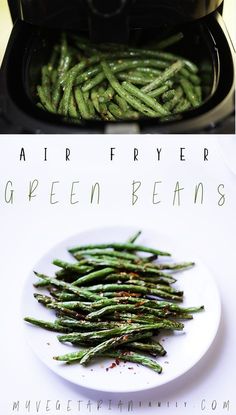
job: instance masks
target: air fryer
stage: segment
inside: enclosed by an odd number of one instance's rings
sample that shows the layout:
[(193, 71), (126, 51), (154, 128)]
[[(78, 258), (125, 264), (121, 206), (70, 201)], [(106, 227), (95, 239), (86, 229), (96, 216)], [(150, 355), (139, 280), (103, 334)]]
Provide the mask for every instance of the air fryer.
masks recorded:
[[(143, 133), (234, 133), (234, 72), (233, 49), (221, 15), (222, 7), (222, 0), (148, 0), (102, 0), (52, 0), (48, 1), (34, 0), (8, 0), (14, 24), (2, 66), (0, 77), (0, 120), (0, 131), (10, 133), (82, 133), (127, 132), (132, 131), (135, 123), (136, 131)], [(180, 30), (184, 33), (184, 39), (168, 50), (189, 58), (199, 66), (202, 78), (207, 80), (203, 88), (204, 100), (200, 107), (184, 112), (174, 120), (164, 122), (158, 119), (142, 119), (138, 121), (109, 123), (101, 121), (85, 121), (79, 126), (59, 116), (45, 112), (36, 106), (37, 98), (36, 87), (41, 76), (40, 67), (47, 62), (51, 48), (61, 29), (88, 36), (94, 41), (125, 42), (140, 45), (147, 40), (167, 36)]]

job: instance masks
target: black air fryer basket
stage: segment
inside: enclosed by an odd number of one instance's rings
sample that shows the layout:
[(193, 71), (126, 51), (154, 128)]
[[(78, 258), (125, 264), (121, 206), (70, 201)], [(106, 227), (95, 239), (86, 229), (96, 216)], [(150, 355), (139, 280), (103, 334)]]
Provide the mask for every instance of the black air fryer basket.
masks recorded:
[[(233, 126), (234, 90), (234, 66), (230, 42), (221, 15), (217, 12), (199, 20), (179, 25), (171, 31), (182, 30), (185, 38), (168, 50), (188, 58), (197, 64), (200, 69), (200, 74), (203, 79), (203, 86), (204, 102), (199, 108), (188, 111), (178, 116), (177, 120), (164, 122), (157, 119), (143, 119), (136, 122), (141, 133), (163, 133), (215, 132), (219, 126), (219, 132), (228, 132)], [(107, 130), (108, 123), (101, 121), (84, 121), (81, 125), (77, 125), (59, 116), (45, 112), (36, 106), (37, 100), (36, 86), (40, 83), (41, 73), (41, 68), (48, 60), (53, 45), (60, 35), (60, 30), (50, 27), (42, 27), (19, 21), (14, 26), (3, 64), (1, 77), (0, 102), (4, 116), (13, 121), (17, 132), (66, 133), (102, 133)], [(138, 46), (163, 34), (163, 27), (149, 27), (151, 28), (134, 29), (130, 31), (131, 42)], [(119, 131), (119, 122), (109, 123), (109, 130)], [(132, 123), (122, 121), (122, 128), (124, 124), (127, 131)], [(171, 29), (165, 29), (164, 35), (170, 35)], [(224, 124), (224, 131), (220, 131)]]

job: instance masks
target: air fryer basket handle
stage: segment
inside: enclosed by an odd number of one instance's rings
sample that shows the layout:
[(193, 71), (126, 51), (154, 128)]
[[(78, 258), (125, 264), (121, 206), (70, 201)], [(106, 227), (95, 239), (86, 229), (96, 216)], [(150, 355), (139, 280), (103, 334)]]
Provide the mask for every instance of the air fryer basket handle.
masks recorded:
[(128, 2), (128, 0), (103, 0), (102, 2), (99, 0), (87, 0), (90, 10), (93, 14), (97, 15), (104, 18), (111, 18), (120, 14), (124, 9), (124, 8)]
[(20, 14), (19, 3), (15, 0), (8, 0), (8, 4), (12, 20), (13, 24), (15, 23), (18, 18), (20, 18)]
[(93, 41), (98, 42), (110, 41), (113, 42), (124, 42), (128, 41), (129, 37), (129, 19), (128, 14), (129, 6), (132, 0), (85, 0), (87, 4), (90, 37)]

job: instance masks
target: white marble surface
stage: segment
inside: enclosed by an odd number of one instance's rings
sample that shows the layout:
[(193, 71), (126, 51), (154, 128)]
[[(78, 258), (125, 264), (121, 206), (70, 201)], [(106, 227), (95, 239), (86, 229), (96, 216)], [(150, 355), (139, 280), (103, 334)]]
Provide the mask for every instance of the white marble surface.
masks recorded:
[(7, 2), (7, 0), (0, 0), (0, 64), (1, 64), (4, 54), (7, 43), (11, 32), (12, 26), (12, 24), (8, 7)]

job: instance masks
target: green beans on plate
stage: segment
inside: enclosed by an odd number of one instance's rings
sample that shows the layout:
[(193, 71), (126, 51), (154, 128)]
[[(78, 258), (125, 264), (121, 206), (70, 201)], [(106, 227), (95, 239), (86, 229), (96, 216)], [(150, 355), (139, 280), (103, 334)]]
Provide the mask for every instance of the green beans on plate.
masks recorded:
[(184, 36), (181, 32), (151, 44), (138, 47), (108, 43), (104, 44), (93, 44), (88, 40), (75, 35), (63, 33), (58, 43), (53, 46), (49, 60), (41, 69), (41, 83), (35, 87), (38, 100), (37, 106), (49, 112), (61, 115), (64, 120), (80, 123), (87, 120), (100, 120), (112, 122), (126, 120), (135, 120), (146, 117), (155, 118), (163, 120), (173, 119), (178, 114), (198, 107), (203, 103), (202, 84), (198, 66), (187, 58), (173, 53), (165, 49), (182, 40)]
[[(169, 352), (161, 345), (161, 338), (163, 331), (167, 331), (171, 334), (184, 329), (184, 320), (192, 320), (194, 314), (204, 309), (203, 305), (195, 307), (186, 307), (181, 305), (184, 299), (184, 291), (179, 287), (174, 285), (178, 283), (176, 275), (194, 266), (194, 262), (185, 262), (177, 263), (173, 261), (169, 252), (137, 243), (141, 230), (122, 243), (113, 241), (105, 243), (80, 245), (69, 248), (68, 252), (71, 256), (71, 263), (60, 259), (51, 259), (55, 267), (55, 273), (53, 277), (35, 271), (34, 273), (38, 280), (34, 285), (38, 291), (34, 294), (35, 300), (57, 317), (53, 320), (47, 321), (33, 317), (25, 317), (26, 322), (43, 329), (59, 333), (58, 341), (64, 344), (69, 344), (75, 350), (60, 356), (53, 356), (56, 361), (86, 365), (96, 361), (97, 357), (112, 358), (140, 364), (161, 374), (162, 368), (157, 359)], [(178, 347), (178, 336), (176, 336), (176, 347)]]

